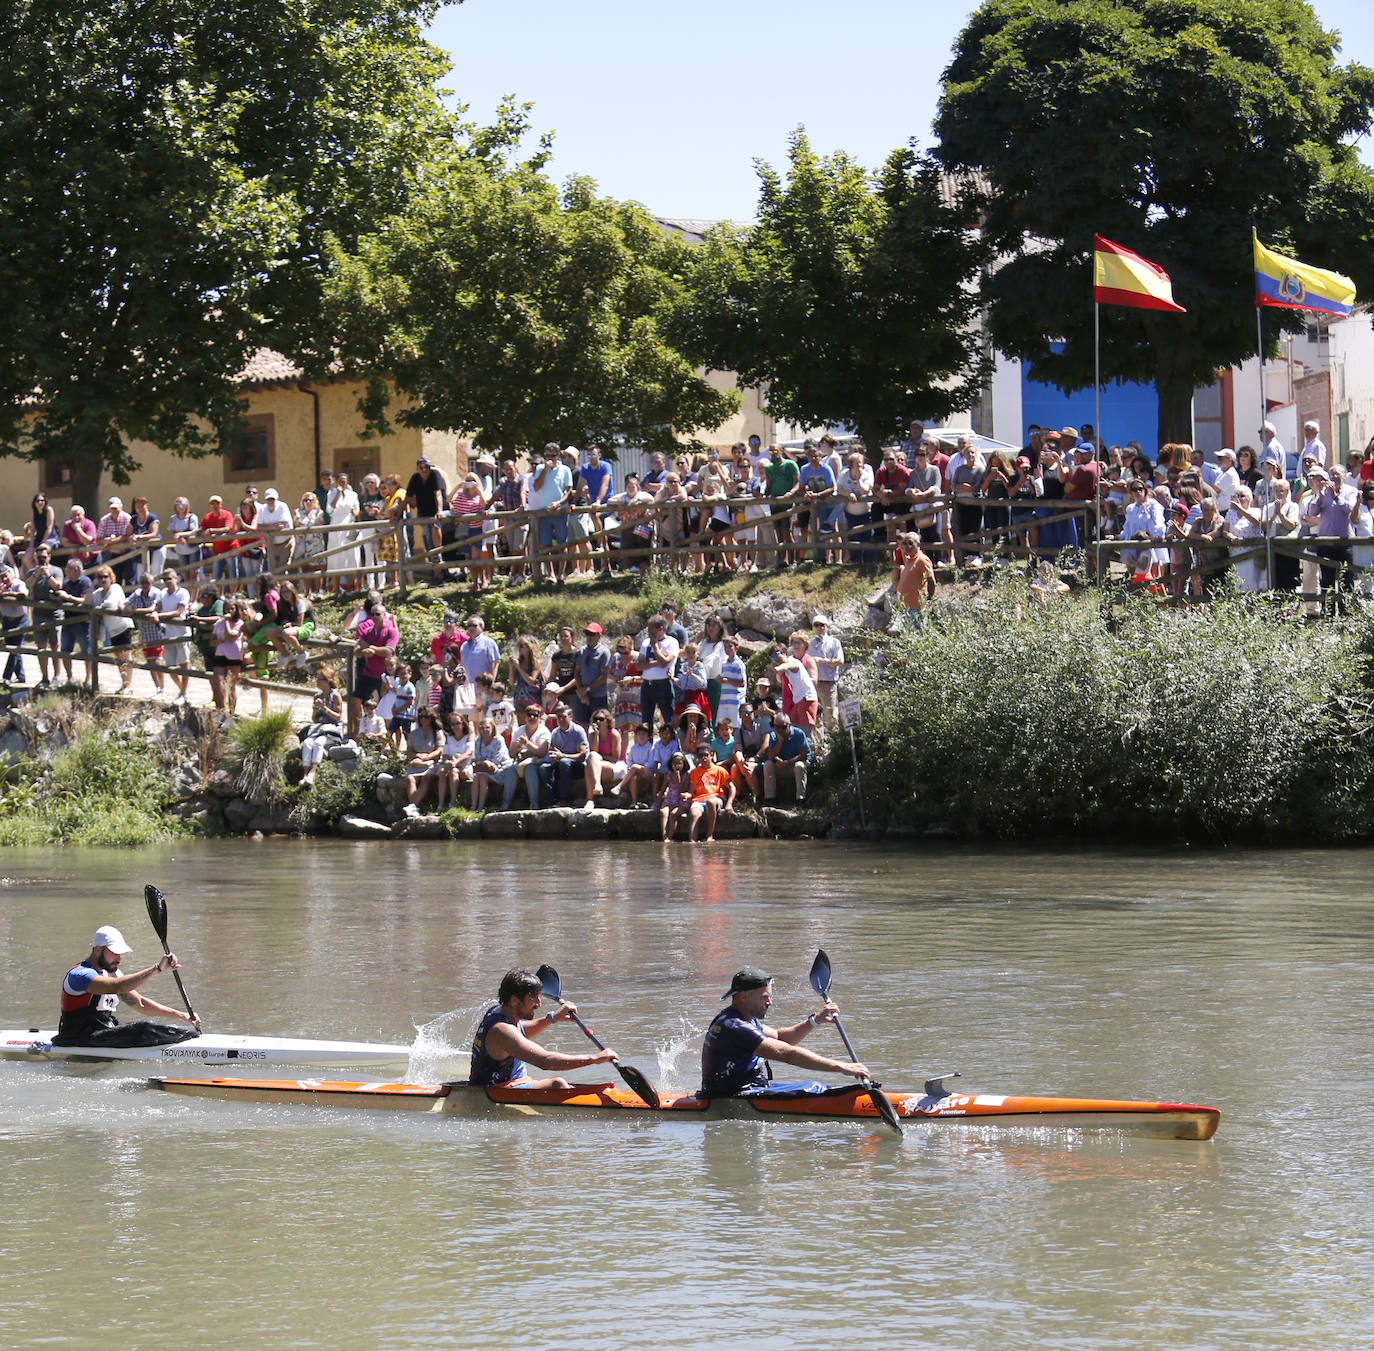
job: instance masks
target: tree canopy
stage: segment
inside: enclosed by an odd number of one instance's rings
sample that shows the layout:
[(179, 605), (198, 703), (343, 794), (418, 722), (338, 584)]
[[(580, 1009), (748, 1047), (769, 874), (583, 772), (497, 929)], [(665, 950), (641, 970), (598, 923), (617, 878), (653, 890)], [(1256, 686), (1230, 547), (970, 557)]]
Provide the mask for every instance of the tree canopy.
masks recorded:
[(445, 59), (421, 40), (434, 0), (236, 0), (214, 7), (186, 0), (113, 0), (94, 8), (41, 0), (13, 0), (0, 14), (0, 311), (0, 452), (70, 463), (78, 500), (92, 501), (103, 469), (121, 484), (137, 466), (126, 442), (141, 439), (191, 456), (213, 452), (241, 413), (233, 378), (256, 348), (267, 343), (324, 363), (329, 345), (315, 325), (327, 235), (350, 241), (407, 200), (429, 147), (455, 134), (434, 90)]
[(1159, 395), (1160, 441), (1190, 439), (1192, 390), (1254, 351), (1251, 227), (1269, 244), (1291, 250), (1309, 262), (1350, 273), (1367, 294), (1374, 277), (1368, 246), (1374, 187), (1351, 142), (1370, 127), (1374, 71), (1336, 62), (1337, 42), (1302, 0), (988, 0), (969, 18), (947, 70), (936, 126), (942, 162), (953, 169), (980, 170), (991, 187), (983, 203), (988, 239), (1006, 259), (989, 273), (984, 289), (992, 337), (999, 350), (1030, 362), (1030, 374), (1070, 392), (1093, 383), (1091, 251), (1095, 231), (1143, 255), (1168, 270), (1186, 315), (1114, 308), (1102, 315), (1102, 378), (1152, 381)]
[(666, 333), (666, 323), (680, 302), (690, 263), (688, 244), (666, 233), (642, 207), (598, 197), (590, 180), (574, 177), (559, 190), (543, 173), (547, 147), (522, 160), (518, 149), (528, 129), (527, 110), (506, 104), (496, 125), (434, 173), (417, 199), (351, 248), (335, 244), (324, 315), (345, 368), (368, 378), (367, 413), (372, 426), (383, 430), (392, 416), (404, 424), (474, 432), (479, 445), (513, 451), (554, 439), (612, 449), (620, 440), (648, 449), (668, 448), (698, 427), (715, 427), (737, 407), (737, 395), (712, 387)]
[(807, 425), (853, 425), (874, 454), (886, 439), (899, 435), (913, 416), (937, 417), (971, 404), (979, 392), (982, 375), (974, 284), (986, 252), (971, 227), (977, 216), (963, 204), (943, 202), (937, 165), (911, 147), (895, 150), (875, 179), (844, 152), (818, 157), (801, 129), (791, 137), (786, 181), (769, 164), (758, 163), (761, 191), (757, 224), (744, 232), (721, 226), (708, 233), (694, 273), (690, 299), (680, 320), (690, 346), (715, 368), (734, 370), (745, 384), (766, 384), (769, 408), (775, 415)]

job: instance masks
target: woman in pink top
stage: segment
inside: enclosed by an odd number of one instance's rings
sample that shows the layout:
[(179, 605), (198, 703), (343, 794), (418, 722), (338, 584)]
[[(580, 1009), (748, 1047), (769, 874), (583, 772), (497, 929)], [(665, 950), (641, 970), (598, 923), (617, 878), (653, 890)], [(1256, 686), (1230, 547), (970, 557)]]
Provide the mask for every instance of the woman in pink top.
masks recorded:
[(603, 792), (613, 792), (627, 770), (622, 753), (622, 737), (614, 726), (610, 712), (604, 708), (598, 710), (592, 717), (588, 730), (589, 749), (585, 769), (587, 805), (589, 811)]

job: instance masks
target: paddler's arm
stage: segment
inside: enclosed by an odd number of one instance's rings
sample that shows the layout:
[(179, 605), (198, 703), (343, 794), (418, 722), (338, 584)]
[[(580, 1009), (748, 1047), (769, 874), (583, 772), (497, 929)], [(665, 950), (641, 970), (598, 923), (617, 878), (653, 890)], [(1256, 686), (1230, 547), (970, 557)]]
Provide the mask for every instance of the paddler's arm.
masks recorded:
[(120, 995), (128, 1003), (135, 1004), (135, 998), (129, 997), (140, 985), (160, 971), (177, 969), (179, 964), (173, 955), (164, 955), (157, 963), (145, 969), (125, 975), (116, 976), (101, 974), (94, 975), (86, 986), (87, 991), (101, 995), (110, 994)]
[(833, 1001), (828, 1001), (819, 1012), (789, 1027), (769, 1032), (769, 1036), (795, 1046), (820, 1022), (832, 1022), (839, 1012), (838, 1007)]
[[(617, 1054), (609, 1048), (584, 1055), (573, 1055), (551, 1051), (510, 1025), (497, 1023), (486, 1034), (486, 1051), (491, 1058), (499, 1059), (507, 1055), (513, 1055), (541, 1069), (555, 1071), (581, 1068), (618, 1059)], [(547, 1026), (551, 1018), (547, 1016), (541, 1020)], [(563, 1004), (558, 1012), (563, 1012), (568, 1006)]]
[(774, 1037), (765, 1037), (755, 1050), (757, 1056), (773, 1061), (781, 1061), (800, 1068), (846, 1074), (855, 1078), (872, 1078), (868, 1070), (862, 1063), (840, 1061), (818, 1054), (800, 1046), (795, 1046)]
[(185, 1011), (166, 1006), (136, 992), (128, 991), (119, 996), (124, 1003), (145, 1014), (164, 1018), (168, 1017), (192, 1023), (195, 1027), (200, 1028), (201, 1023), (198, 1017), (192, 1018)]

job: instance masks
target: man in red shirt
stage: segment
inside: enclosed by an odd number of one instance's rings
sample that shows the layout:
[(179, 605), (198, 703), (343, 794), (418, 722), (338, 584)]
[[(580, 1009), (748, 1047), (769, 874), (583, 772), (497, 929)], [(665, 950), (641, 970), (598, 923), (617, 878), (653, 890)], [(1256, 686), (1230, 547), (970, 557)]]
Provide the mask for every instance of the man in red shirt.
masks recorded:
[(899, 524), (897, 518), (907, 510), (905, 495), (911, 472), (899, 459), (897, 449), (889, 448), (883, 451), (881, 463), (874, 476), (874, 493), (876, 501), (873, 510), (873, 519), (876, 524), (886, 517), (891, 517), (886, 527), (887, 542), (894, 545), (899, 528), (904, 531), (908, 526)]
[(690, 811), (689, 841), (695, 842), (698, 837), (697, 833), (704, 816), (706, 825), (705, 842), (713, 842), (718, 810), (728, 810), (734, 798), (735, 788), (728, 771), (715, 763), (713, 748), (708, 740), (697, 748), (697, 766), (690, 773), (692, 796)]
[(235, 545), (229, 537), (235, 532), (236, 522), (234, 515), (223, 507), (222, 495), (213, 492), (208, 499), (209, 505), (200, 518), (200, 534), (209, 540), (212, 557), (212, 578), (216, 581), (224, 581), (232, 584), (237, 575)]
[[(1060, 475), (1065, 485), (1064, 496), (1066, 500), (1092, 502), (1096, 501), (1101, 466), (1096, 457), (1095, 447), (1089, 441), (1080, 441), (1074, 447), (1074, 466), (1066, 472), (1061, 466)], [(1081, 517), (1082, 527), (1077, 543), (1085, 547), (1091, 542), (1095, 513), (1086, 513)], [(1088, 567), (1092, 568), (1092, 559), (1088, 558)], [(1061, 433), (1061, 446), (1065, 443)]]

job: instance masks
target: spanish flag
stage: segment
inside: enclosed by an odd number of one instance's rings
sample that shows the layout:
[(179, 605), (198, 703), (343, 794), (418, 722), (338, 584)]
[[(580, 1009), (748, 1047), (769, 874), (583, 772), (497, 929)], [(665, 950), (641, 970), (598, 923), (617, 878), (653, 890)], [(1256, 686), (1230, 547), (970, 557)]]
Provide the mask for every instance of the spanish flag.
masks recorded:
[(1356, 298), (1355, 286), (1351, 279), (1337, 272), (1320, 269), (1270, 251), (1259, 242), (1256, 233), (1252, 231), (1253, 240), (1256, 306), (1275, 307), (1315, 312), (1337, 317), (1350, 315)]
[(1174, 302), (1170, 277), (1159, 266), (1100, 236), (1094, 235), (1094, 299), (1096, 303), (1184, 313), (1186, 309)]

